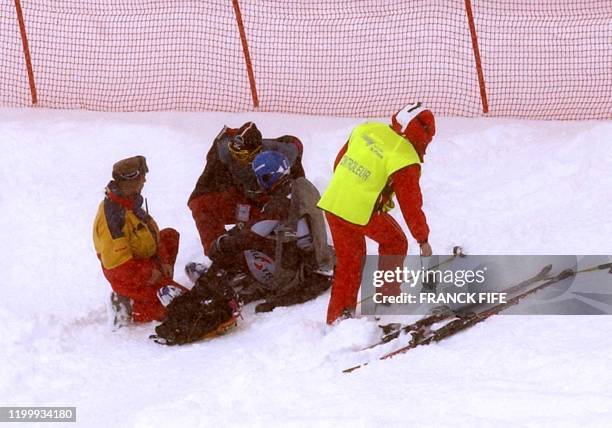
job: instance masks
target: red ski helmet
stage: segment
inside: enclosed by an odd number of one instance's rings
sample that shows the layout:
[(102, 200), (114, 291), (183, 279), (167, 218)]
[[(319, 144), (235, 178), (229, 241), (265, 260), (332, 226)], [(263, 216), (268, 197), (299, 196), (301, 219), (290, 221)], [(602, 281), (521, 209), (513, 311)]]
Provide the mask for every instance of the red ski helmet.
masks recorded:
[(417, 102), (406, 106), (394, 114), (391, 119), (392, 128), (398, 133), (407, 138), (413, 145), (422, 158), (425, 153), (428, 144), (431, 142), (436, 130), (435, 127), (435, 119), (433, 113), (428, 109), (423, 106), (421, 102)]

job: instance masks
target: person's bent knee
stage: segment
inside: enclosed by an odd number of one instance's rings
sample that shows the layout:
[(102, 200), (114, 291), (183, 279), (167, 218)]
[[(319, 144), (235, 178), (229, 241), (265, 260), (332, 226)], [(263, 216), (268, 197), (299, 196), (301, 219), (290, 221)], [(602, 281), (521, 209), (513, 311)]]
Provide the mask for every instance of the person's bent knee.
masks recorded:
[(165, 228), (160, 231), (160, 236), (162, 240), (169, 239), (167, 240), (174, 241), (179, 241), (180, 237), (180, 233), (176, 230), (173, 228)]

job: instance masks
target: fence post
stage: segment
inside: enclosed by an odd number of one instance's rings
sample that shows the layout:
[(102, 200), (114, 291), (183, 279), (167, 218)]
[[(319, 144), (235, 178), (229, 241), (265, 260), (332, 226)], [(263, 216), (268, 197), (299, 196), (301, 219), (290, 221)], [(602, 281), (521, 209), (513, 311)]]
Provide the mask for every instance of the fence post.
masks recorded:
[(21, 7), (20, 0), (15, 0), (15, 5), (17, 17), (19, 25), (24, 55), (31, 95), (33, 105), (37, 104), (37, 94), (32, 64), (26, 30), (25, 26), (25, 22), (23, 16), (23, 12)]
[(483, 113), (488, 113), (489, 109), (486, 91), (485, 84), (480, 55), (476, 30), (472, 10), (471, 0), (465, 0), (465, 5), (468, 22), (470, 31), (473, 50), (475, 61), (479, 84)]
[(259, 102), (257, 92), (255, 79), (250, 55), (245, 31), (242, 19), (242, 17), (239, 5), (238, 0), (232, 0), (233, 5), (240, 36), (249, 81), (253, 103), (254, 108), (257, 108), (259, 106)]

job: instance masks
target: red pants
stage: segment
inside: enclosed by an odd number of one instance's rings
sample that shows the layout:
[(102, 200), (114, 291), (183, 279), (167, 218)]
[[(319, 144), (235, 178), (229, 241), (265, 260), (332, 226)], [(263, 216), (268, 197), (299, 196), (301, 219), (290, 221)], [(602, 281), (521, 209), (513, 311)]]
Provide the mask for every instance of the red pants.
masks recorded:
[(162, 263), (174, 266), (177, 256), (180, 236), (178, 232), (170, 227), (160, 231), (157, 257), (146, 259), (132, 259), (118, 267), (108, 270), (103, 268), (104, 275), (110, 283), (112, 288), (115, 292), (132, 300), (132, 319), (136, 322), (147, 322), (155, 320), (160, 321), (164, 319), (166, 312), (165, 308), (160, 302), (156, 294), (158, 289), (173, 282), (172, 278), (161, 278), (156, 284), (148, 284), (153, 269), (160, 269)]
[(204, 254), (209, 254), (210, 247), (215, 240), (217, 238), (226, 232), (225, 225), (237, 223), (236, 213), (237, 207), (240, 204), (251, 206), (249, 214), (250, 220), (257, 221), (263, 219), (258, 208), (253, 206), (253, 202), (248, 200), (245, 196), (241, 195), (235, 188), (230, 188), (228, 191), (203, 194), (191, 200), (188, 205), (191, 210), (204, 250)]
[[(408, 249), (408, 244), (406, 236), (400, 226), (389, 214), (383, 213), (374, 214), (367, 225), (361, 226), (350, 223), (333, 214), (326, 212), (326, 217), (329, 224), (337, 258), (330, 300), (327, 313), (327, 323), (331, 324), (342, 315), (345, 310), (354, 311), (356, 307), (363, 266), (363, 259), (366, 254), (365, 236), (379, 243), (378, 251), (380, 255), (397, 257), (386, 257), (384, 265), (379, 263), (379, 269), (389, 270), (402, 265)], [(385, 294), (396, 294), (399, 289), (398, 283), (393, 290), (386, 290)]]

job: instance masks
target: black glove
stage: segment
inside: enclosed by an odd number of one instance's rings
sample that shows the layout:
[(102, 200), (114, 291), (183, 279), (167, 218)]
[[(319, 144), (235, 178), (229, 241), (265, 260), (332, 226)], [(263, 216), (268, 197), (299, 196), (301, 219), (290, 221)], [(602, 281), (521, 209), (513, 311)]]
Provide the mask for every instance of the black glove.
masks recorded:
[(211, 246), (209, 257), (213, 262), (223, 264), (236, 258), (236, 253), (240, 250), (239, 245), (240, 238), (234, 234), (227, 233), (218, 237)]
[(262, 207), (261, 212), (266, 216), (274, 216), (283, 219), (288, 217), (291, 205), (291, 183), (288, 179), (286, 182), (281, 184), (279, 187), (275, 188), (271, 194), (269, 194), (270, 200)]

